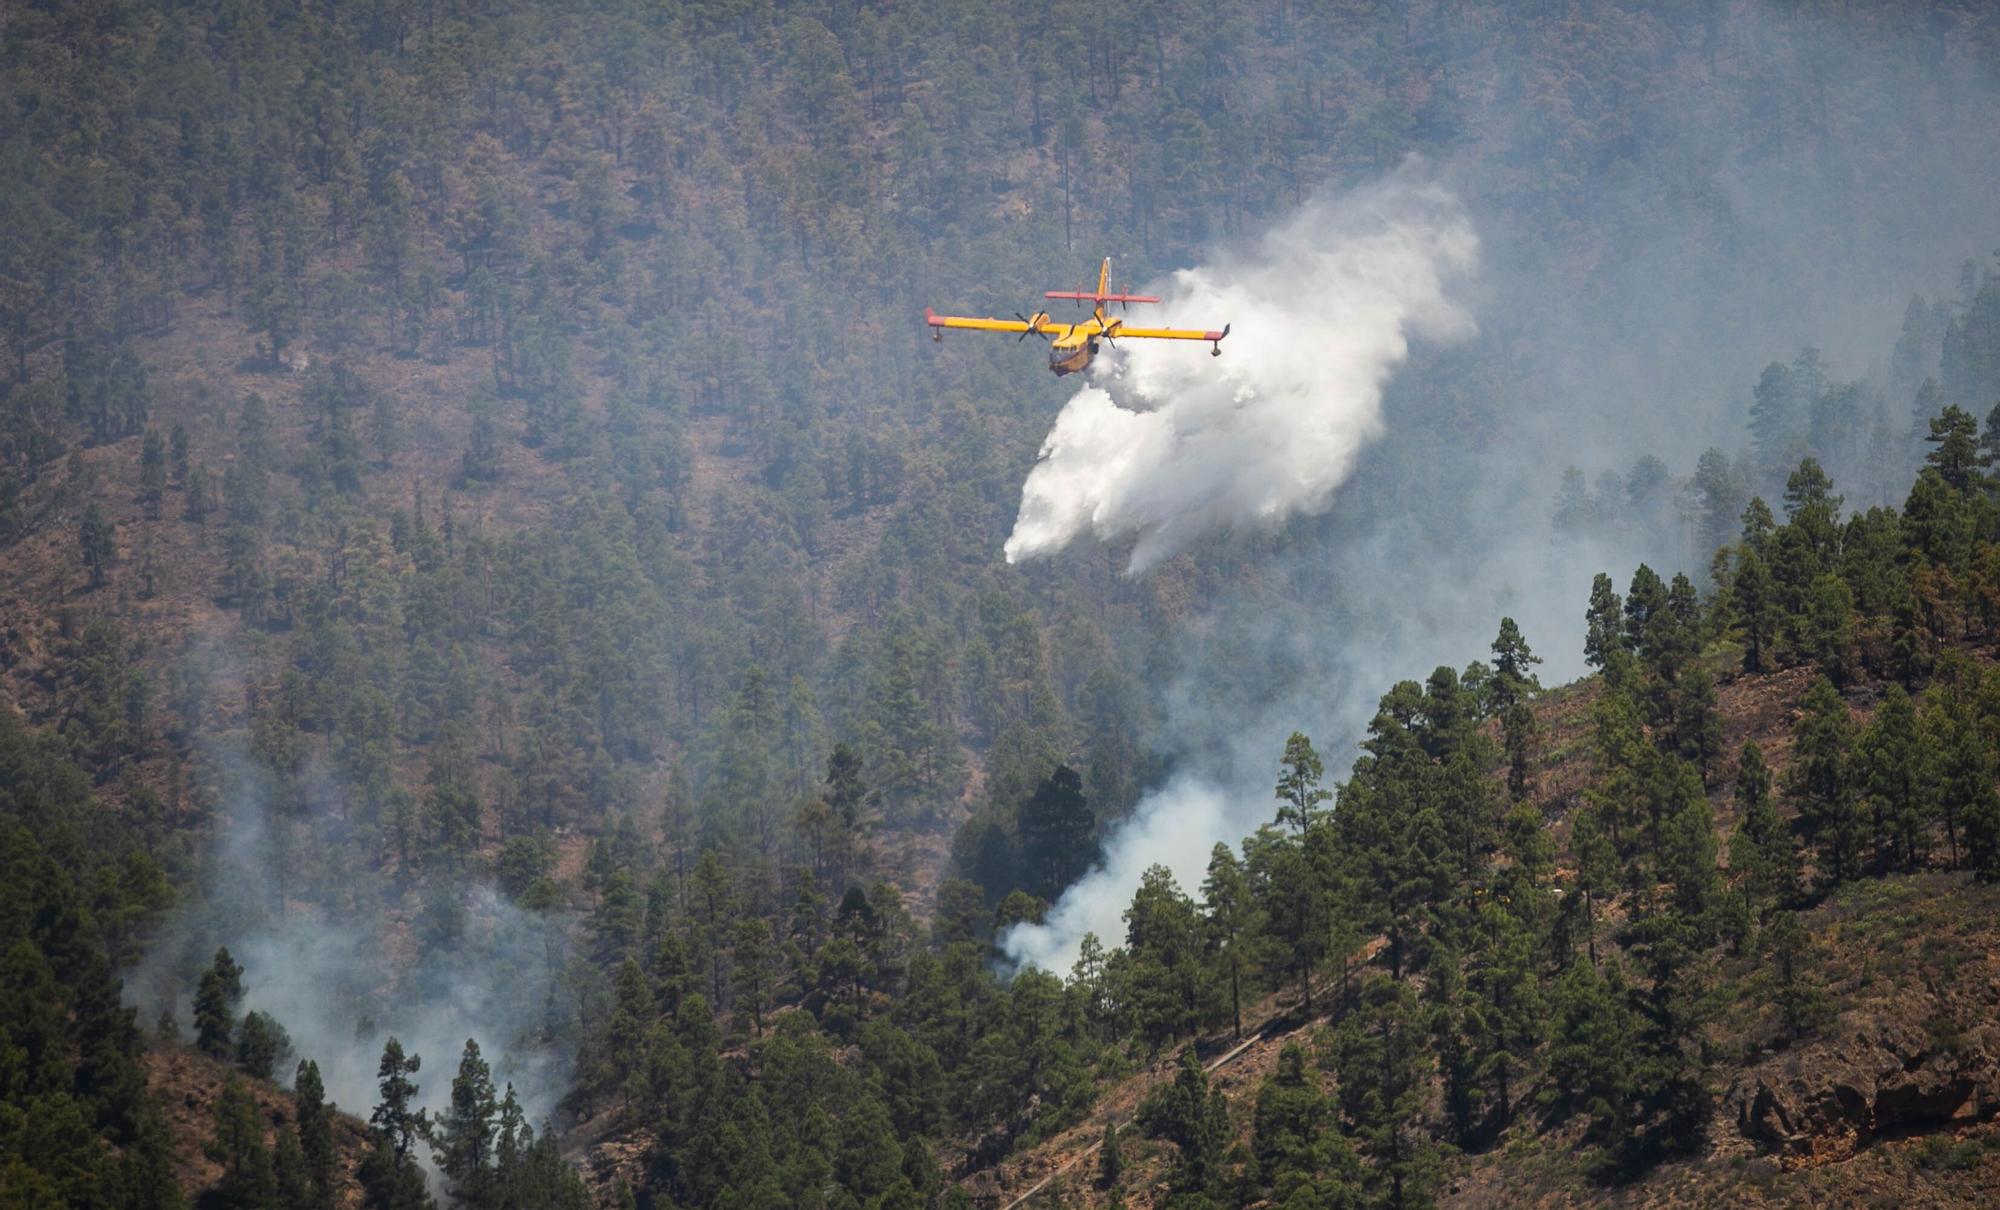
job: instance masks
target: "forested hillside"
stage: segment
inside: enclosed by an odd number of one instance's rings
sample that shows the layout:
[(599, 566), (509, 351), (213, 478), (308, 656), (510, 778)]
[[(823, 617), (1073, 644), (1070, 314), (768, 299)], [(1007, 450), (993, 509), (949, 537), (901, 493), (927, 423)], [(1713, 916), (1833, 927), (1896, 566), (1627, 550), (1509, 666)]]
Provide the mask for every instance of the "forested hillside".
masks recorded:
[[(1942, 930), (1989, 913), (2000, 835), (1996, 790), (2000, 283), (1987, 260), (1998, 18), (1986, 4), (1129, 4), (1106, 9), (941, 4), (88, 2), (12, 5), (0, 24), (0, 1203), (28, 1206), (935, 1206), (1022, 1192), (1022, 1164), (1129, 1119), (1135, 1168), (1059, 1182), (1042, 1196), (1139, 1204), (1415, 1205), (1531, 1181), (1584, 1194), (1673, 1170), (1705, 1189), (1718, 1141), (1815, 1162), (1998, 1106), (1979, 934)], [(922, 339), (925, 304), (1005, 315), (1109, 256), (1134, 287), (1253, 237), (1314, 196), (1367, 183), (1415, 154), (1465, 199), (1489, 250), (1479, 342), (1416, 353), (1348, 487), (1325, 514), (1209, 539), (1134, 580), (1119, 542), (1013, 567), (1000, 548), (1063, 390), (1022, 346)], [(1155, 873), (1074, 972), (1012, 971), (996, 947), (1010, 925), (1040, 920), (1175, 771), (1250, 746), (1274, 822), (1219, 846), (1201, 887)], [(1876, 1003), (1922, 985), (1936, 1006), (1895, 1060), (1924, 1085), (1887, 1111), (1780, 1068), (1868, 1032)], [(1232, 1102), (1152, 1074), (1270, 1018), (1298, 1044)], [(1967, 1197), (1993, 1174), (1978, 1130), (1934, 1158)], [(1575, 573), (1644, 561), (1625, 591), (1570, 592)], [(1526, 635), (1585, 683), (1544, 697)], [(1749, 716), (1766, 685), (1800, 717)], [(1895, 960), (1914, 944), (1950, 971)]]

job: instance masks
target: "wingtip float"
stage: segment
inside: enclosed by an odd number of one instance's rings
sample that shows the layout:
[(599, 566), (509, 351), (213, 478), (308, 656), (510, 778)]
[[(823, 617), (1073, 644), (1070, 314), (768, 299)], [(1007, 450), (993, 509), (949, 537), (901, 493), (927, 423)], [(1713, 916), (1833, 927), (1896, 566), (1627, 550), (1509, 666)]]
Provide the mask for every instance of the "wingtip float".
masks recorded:
[(1159, 303), (1159, 297), (1112, 292), (1109, 287), (1110, 259), (1102, 260), (1096, 291), (1047, 291), (1044, 298), (1093, 303), (1092, 316), (1078, 323), (1061, 323), (1042, 310), (1029, 317), (1017, 313), (1013, 320), (940, 315), (926, 306), (925, 319), (935, 340), (941, 340), (946, 328), (1015, 333), (1019, 341), (1033, 333), (1050, 345), (1049, 368), (1058, 376), (1083, 370), (1092, 362), (1102, 343), (1127, 338), (1203, 341), (1210, 343), (1212, 356), (1220, 356), (1220, 342), (1230, 334), (1230, 324), (1219, 330), (1132, 327), (1107, 312), (1107, 304)]

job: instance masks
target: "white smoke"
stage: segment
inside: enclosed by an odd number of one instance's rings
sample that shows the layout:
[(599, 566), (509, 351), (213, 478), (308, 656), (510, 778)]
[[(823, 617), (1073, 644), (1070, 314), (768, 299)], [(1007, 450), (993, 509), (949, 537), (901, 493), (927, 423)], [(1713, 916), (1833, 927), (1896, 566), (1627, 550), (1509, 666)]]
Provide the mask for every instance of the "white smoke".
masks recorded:
[[(1136, 534), (1129, 570), (1137, 575), (1207, 534), (1268, 525), (1325, 508), (1364, 444), (1382, 430), (1382, 385), (1408, 354), (1411, 335), (1451, 340), (1472, 334), (1471, 315), (1452, 295), (1476, 267), (1478, 240), (1458, 199), (1413, 162), (1382, 181), (1348, 193), (1319, 195), (1243, 254), (1177, 274), (1166, 290), (1168, 312), (1178, 325), (1233, 323), (1223, 356), (1161, 342), (1127, 341), (1108, 384), (1151, 410), (1123, 408), (1102, 384), (1080, 390), (1060, 414), (1024, 490), (1023, 505), (1005, 552), (1010, 561), (1056, 552), (1088, 528), (1101, 540)], [(1199, 889), (1213, 845), (1233, 842), (1272, 816), (1271, 782), (1246, 771), (1273, 768), (1285, 732), (1308, 715), (1351, 716), (1360, 706), (1287, 702), (1270, 717), (1238, 717), (1219, 751), (1150, 794), (1106, 842), (1104, 862), (1067, 890), (1042, 924), (1019, 924), (1001, 940), (1013, 962), (1066, 973), (1089, 933), (1114, 946), (1123, 942), (1122, 914), (1147, 867), (1165, 865), (1185, 891)], [(1215, 726), (1209, 711), (1191, 711)]]
[(1273, 525), (1293, 515), (1321, 511), (1352, 468), (1359, 448), (1381, 430), (1381, 387), (1395, 366), (1407, 357), (1411, 334), (1446, 340), (1471, 334), (1472, 320), (1450, 292), (1475, 266), (1479, 242), (1458, 199), (1414, 161), (1383, 180), (1351, 192), (1320, 194), (1246, 250), (1176, 274), (1163, 288), (1167, 324), (1208, 328), (1233, 325), (1220, 358), (1201, 345), (1133, 339), (1120, 344), (1091, 384), (1078, 391), (1060, 413), (1024, 486), (1022, 505), (1004, 552), (1010, 563), (1056, 553), (1087, 530), (1103, 541), (1136, 536), (1127, 571), (1139, 574), (1210, 533)]
[[(242, 1012), (263, 1011), (285, 1029), (294, 1052), (271, 1075), (289, 1086), (298, 1059), (317, 1063), (328, 1097), (342, 1110), (365, 1118), (378, 1100), (378, 1064), (386, 1039), (396, 1036), (407, 1055), (421, 1056), (419, 1105), (435, 1112), (444, 1109), (466, 1040), (477, 1040), (498, 1089), (512, 1084), (528, 1120), (539, 1129), (555, 1116), (574, 1075), (569, 1049), (551, 1042), (566, 952), (558, 922), (520, 908), (477, 879), (440, 871), (427, 884), (405, 887), (377, 870), (382, 834), (354, 819), (346, 787), (317, 761), (307, 766), (297, 803), (282, 808), (269, 773), (245, 750), (240, 733), (224, 731), (201, 742), (197, 781), (213, 790), (217, 812), (213, 866), (139, 964), (124, 973), (127, 994), (148, 1016), (167, 1009), (181, 1025), (191, 1021), (191, 994), (218, 946), (226, 946), (244, 970)], [(240, 666), (231, 652), (202, 650), (189, 673), (222, 687), (215, 697), (241, 701)]]
[(1247, 795), (1232, 795), (1197, 777), (1181, 777), (1149, 796), (1106, 844), (1106, 861), (1069, 887), (1041, 924), (1019, 923), (1001, 938), (1001, 947), (1013, 963), (1065, 974), (1075, 965), (1085, 934), (1094, 934), (1109, 947), (1124, 944), (1123, 914), (1146, 869), (1156, 864), (1167, 866), (1180, 887), (1193, 893), (1200, 887), (1213, 844), (1232, 841), (1255, 828), (1270, 812), (1267, 801)]
[[(496, 1090), (512, 1084), (531, 1123), (539, 1129), (553, 1114), (573, 1075), (568, 1056), (540, 1043), (537, 1035), (547, 1018), (547, 996), (560, 973), (551, 955), (561, 947), (555, 926), (513, 905), (488, 886), (453, 887), (448, 896), (459, 927), (405, 965), (390, 954), (394, 924), (372, 914), (344, 923), (298, 907), (281, 917), (265, 917), (252, 928), (219, 934), (245, 970), (243, 1011), (266, 1011), (288, 1031), (297, 1058), (315, 1060), (329, 1097), (345, 1111), (365, 1118), (379, 1099), (378, 1064), (388, 1037), (397, 1037), (406, 1054), (421, 1056), (419, 1105), (437, 1114), (445, 1110), (464, 1044), (475, 1038), (490, 1066)], [(275, 1076), (288, 1085), (293, 1072), (289, 1063)]]

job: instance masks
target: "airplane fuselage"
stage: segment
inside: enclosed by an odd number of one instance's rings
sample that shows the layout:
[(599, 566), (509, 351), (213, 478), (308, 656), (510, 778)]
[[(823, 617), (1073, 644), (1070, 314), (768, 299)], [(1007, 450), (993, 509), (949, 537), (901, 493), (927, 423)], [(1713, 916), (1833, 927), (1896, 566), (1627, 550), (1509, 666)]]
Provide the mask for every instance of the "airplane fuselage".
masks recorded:
[(1057, 377), (1082, 371), (1090, 365), (1098, 349), (1098, 343), (1094, 340), (1087, 340), (1075, 347), (1067, 348), (1055, 345), (1050, 348), (1049, 367)]
[(1094, 308), (1089, 318), (1079, 323), (1063, 326), (1050, 342), (1049, 367), (1058, 377), (1085, 370), (1093, 361), (1105, 336), (1115, 339), (1123, 320), (1109, 316), (1101, 304)]

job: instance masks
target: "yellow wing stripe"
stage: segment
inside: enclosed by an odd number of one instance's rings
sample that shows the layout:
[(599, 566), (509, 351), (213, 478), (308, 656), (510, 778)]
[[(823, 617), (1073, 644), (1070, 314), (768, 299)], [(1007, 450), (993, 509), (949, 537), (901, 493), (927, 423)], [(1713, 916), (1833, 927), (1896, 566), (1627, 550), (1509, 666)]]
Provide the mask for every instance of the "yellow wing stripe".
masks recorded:
[(1226, 331), (1131, 327), (1120, 324), (1111, 330), (1115, 338), (1140, 338), (1207, 341), (1211, 342), (1220, 341)]
[(1032, 325), (1016, 320), (951, 316), (942, 316), (933, 314), (926, 317), (928, 324), (932, 327), (1018, 333), (1030, 330)]

